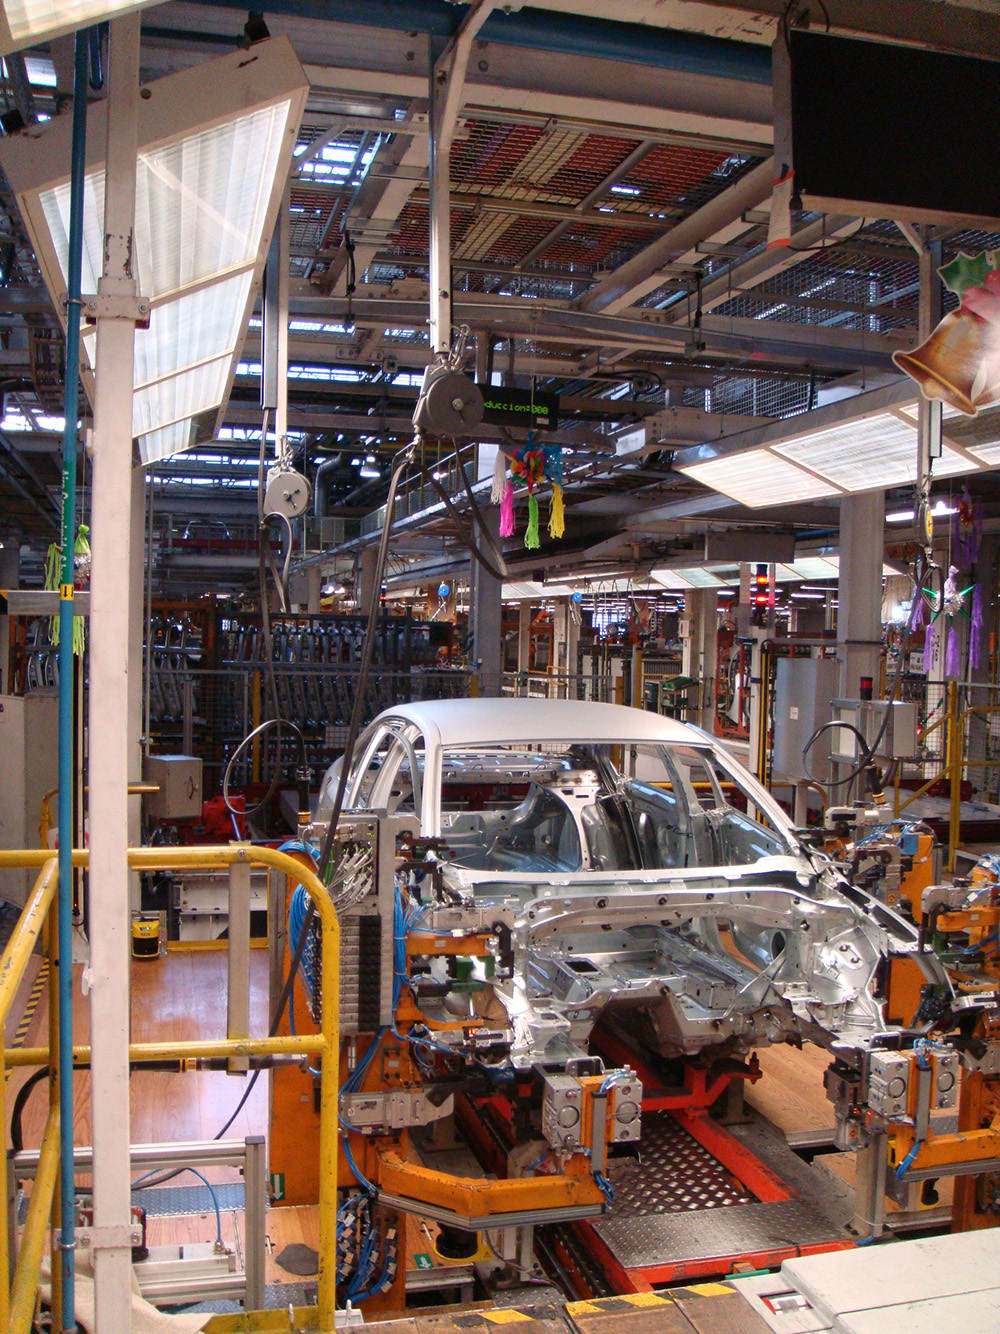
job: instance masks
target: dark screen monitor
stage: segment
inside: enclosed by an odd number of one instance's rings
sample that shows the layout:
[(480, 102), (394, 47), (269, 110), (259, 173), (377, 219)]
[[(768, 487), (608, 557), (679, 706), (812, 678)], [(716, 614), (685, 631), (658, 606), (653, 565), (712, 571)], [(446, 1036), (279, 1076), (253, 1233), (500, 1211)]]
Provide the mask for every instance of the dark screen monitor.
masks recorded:
[(1000, 220), (1000, 62), (793, 29), (786, 49), (781, 39), (775, 47), (776, 157), (779, 166), (790, 157), (795, 173), (795, 189), (806, 208), (935, 223), (994, 223)]

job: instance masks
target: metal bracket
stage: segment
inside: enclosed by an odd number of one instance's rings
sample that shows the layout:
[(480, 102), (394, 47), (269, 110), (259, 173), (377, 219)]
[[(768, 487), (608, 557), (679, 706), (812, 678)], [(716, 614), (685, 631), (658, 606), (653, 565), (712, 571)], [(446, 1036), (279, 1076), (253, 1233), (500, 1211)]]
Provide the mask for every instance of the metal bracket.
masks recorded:
[[(151, 311), (149, 299), (130, 296), (99, 294), (81, 296), (81, 317), (86, 324), (94, 324), (99, 319), (119, 319), (131, 321), (139, 328), (148, 329)], [(64, 293), (60, 299), (61, 310), (64, 315), (68, 308), (68, 295)]]
[[(110, 1225), (102, 1227), (90, 1227), (77, 1231), (75, 1235), (75, 1244), (88, 1247), (93, 1251), (124, 1249), (141, 1244), (142, 1238), (141, 1229), (134, 1225)], [(61, 1247), (61, 1232), (56, 1232), (56, 1245)]]

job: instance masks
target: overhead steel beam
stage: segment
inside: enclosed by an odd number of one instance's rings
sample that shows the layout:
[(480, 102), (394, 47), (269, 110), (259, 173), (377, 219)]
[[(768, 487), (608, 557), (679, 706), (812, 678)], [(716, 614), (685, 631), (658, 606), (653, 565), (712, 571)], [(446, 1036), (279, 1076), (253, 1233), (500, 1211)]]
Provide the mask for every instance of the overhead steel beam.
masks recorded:
[[(453, 191), (451, 197), (453, 207), (473, 208), (478, 211), (535, 217), (566, 223), (570, 226), (583, 224), (600, 227), (631, 228), (642, 231), (662, 231), (663, 222), (648, 215), (621, 209), (612, 214), (599, 212), (591, 207), (585, 213), (580, 206), (559, 205), (511, 195), (504, 196), (466, 191)], [(414, 202), (427, 203), (431, 200), (429, 192), (419, 187), (412, 192)], [(661, 210), (668, 213), (673, 210)]]
[[(472, 78), (467, 81), (465, 103), (467, 116), (497, 112), (581, 124), (596, 133), (640, 138), (659, 134), (700, 147), (770, 153), (773, 134), (770, 88), (677, 76), (665, 85), (662, 75), (634, 66), (555, 56), (543, 59), (526, 52), (508, 53), (505, 59), (492, 51), (489, 62), (490, 83)], [(305, 71), (314, 88), (405, 98), (426, 97), (426, 82), (413, 72), (413, 63), (403, 64), (401, 69), (371, 68), (373, 59), (384, 60), (382, 51), (366, 41), (357, 69), (339, 65), (308, 64)]]
[[(938, 0), (894, 0), (889, 4), (874, 4), (869, 0), (838, 0), (829, 7), (831, 31), (862, 36), (874, 36), (902, 44), (929, 47), (951, 52), (1000, 58), (1000, 30), (995, 11), (963, 4), (961, 0), (942, 3)], [(787, 0), (703, 0), (710, 6), (759, 16), (764, 14), (779, 18), (788, 11)], [(822, 23), (824, 12), (819, 5), (814, 9), (807, 4), (806, 9), (813, 21)]]
[[(593, 58), (642, 65), (679, 74), (728, 79), (765, 86), (770, 84), (770, 53), (768, 47), (648, 24), (511, 4), (482, 27), (482, 38), (492, 46), (513, 48), (519, 56), (532, 49), (544, 56), (563, 55), (573, 58)], [(446, 40), (452, 37), (460, 25), (455, 6), (446, 0), (365, 0), (364, 17), (377, 43), (381, 32), (423, 34)], [(348, 26), (358, 24), (357, 0), (271, 0), (267, 13)], [(245, 0), (219, 0), (220, 7), (245, 9)]]
[(591, 288), (576, 304), (581, 311), (615, 313), (628, 307), (662, 283), (661, 271), (665, 265), (676, 263), (692, 253), (698, 243), (715, 237), (735, 226), (742, 226), (742, 215), (751, 209), (758, 208), (771, 196), (775, 171), (773, 159), (768, 158), (715, 198), (697, 210)]
[[(399, 122), (399, 134), (410, 135), (408, 142), (403, 138), (380, 144), (377, 157), (386, 167), (400, 170), (387, 179), (372, 175), (371, 168), (355, 195), (346, 218), (346, 228), (355, 234), (353, 262), (357, 282), (361, 280), (408, 202), (419, 180), (425, 180), (428, 164), (428, 117), (422, 102), (418, 101), (411, 107), (407, 120)], [(320, 291), (344, 290), (348, 265), (346, 248), (341, 247), (317, 284)]]
[(430, 123), (429, 158), (430, 222), (429, 229), (430, 345), (433, 355), (446, 354), (451, 346), (452, 321), (450, 153), (458, 118), (463, 102), (467, 65), (475, 38), (494, 8), (495, 0), (472, 0), (447, 43), (433, 61), (429, 89)]
[[(889, 368), (891, 353), (907, 341), (891, 336), (791, 324), (768, 325), (761, 321), (707, 318), (697, 332), (678, 325), (670, 312), (644, 309), (628, 317), (581, 311), (560, 303), (461, 293), (454, 299), (454, 316), (473, 329), (513, 335), (580, 348), (587, 346), (654, 352), (690, 348), (695, 341), (702, 348), (748, 357), (772, 356), (800, 364), (804, 358), (816, 366)], [(422, 328), (424, 306), (418, 300), (366, 295), (354, 299), (355, 316), (361, 322), (379, 322), (397, 327)], [(316, 298), (325, 316), (340, 318), (346, 313), (346, 303), (340, 298)], [(308, 298), (299, 291), (292, 302), (305, 311), (309, 306)]]
[[(706, 281), (700, 290), (700, 309), (705, 313), (763, 283), (792, 267), (815, 256), (817, 252), (859, 229), (858, 218), (833, 215), (825, 215), (795, 232), (792, 237), (793, 245), (761, 250)], [(687, 321), (689, 317), (686, 302), (674, 302), (671, 307), (677, 319)], [(774, 294), (774, 302), (779, 302), (781, 297)]]

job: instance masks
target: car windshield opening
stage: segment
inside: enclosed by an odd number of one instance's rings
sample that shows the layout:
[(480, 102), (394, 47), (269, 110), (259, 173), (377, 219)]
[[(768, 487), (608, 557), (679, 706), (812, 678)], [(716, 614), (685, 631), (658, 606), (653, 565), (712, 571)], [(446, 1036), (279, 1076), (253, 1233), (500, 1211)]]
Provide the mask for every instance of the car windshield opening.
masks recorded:
[(514, 743), (447, 748), (443, 754), (441, 831), (453, 865), (467, 870), (505, 873), (569, 873), (581, 871), (648, 871), (750, 865), (763, 858), (789, 852), (787, 838), (757, 802), (758, 795), (707, 746), (686, 743), (559, 743)]

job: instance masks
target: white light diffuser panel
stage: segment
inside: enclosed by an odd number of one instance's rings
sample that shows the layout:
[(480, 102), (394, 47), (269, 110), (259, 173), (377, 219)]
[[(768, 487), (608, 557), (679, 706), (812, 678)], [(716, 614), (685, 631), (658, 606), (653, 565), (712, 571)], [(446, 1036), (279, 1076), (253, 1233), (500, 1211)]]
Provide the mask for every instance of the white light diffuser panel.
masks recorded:
[[(917, 473), (917, 437), (915, 424), (887, 412), (812, 431), (796, 439), (772, 443), (769, 447), (787, 459), (815, 471), (849, 492), (859, 492), (915, 482)], [(934, 473), (938, 476), (951, 476), (977, 470), (978, 463), (944, 443), (942, 457), (934, 461)]]
[(985, 464), (994, 467), (1000, 464), (1000, 439), (995, 441), (969, 446), (969, 451)]
[(684, 591), (691, 587), (690, 583), (675, 569), (654, 569), (650, 571), (652, 580), (659, 584), (664, 588), (673, 591)]
[(109, 0), (11, 0), (2, 0), (0, 7), (0, 57), (24, 47), (146, 7), (158, 0), (144, 0), (125, 2)]
[[(139, 105), (139, 144), (136, 180), (135, 270), (140, 293), (152, 303), (149, 329), (136, 331), (133, 427), (143, 464), (158, 461), (216, 434), (219, 408), (225, 401), (268, 249), (308, 87), (303, 70), (287, 41), (279, 38), (155, 82)], [(53, 160), (69, 162), (64, 116), (51, 123), (52, 131), (27, 144), (12, 139), (0, 146), (0, 160), (16, 192), (48, 284), (57, 303), (66, 286), (69, 185), (67, 180), (37, 181), (40, 153), (50, 173)], [(96, 292), (102, 257), (105, 114), (103, 104), (88, 111), (88, 156), (85, 197), (82, 292)], [(85, 383), (90, 390), (97, 338), (84, 332)]]
[(838, 487), (765, 451), (750, 450), (742, 454), (735, 454), (707, 461), (679, 467), (679, 471), (751, 508), (762, 508), (773, 505), (828, 498), (840, 494)]

